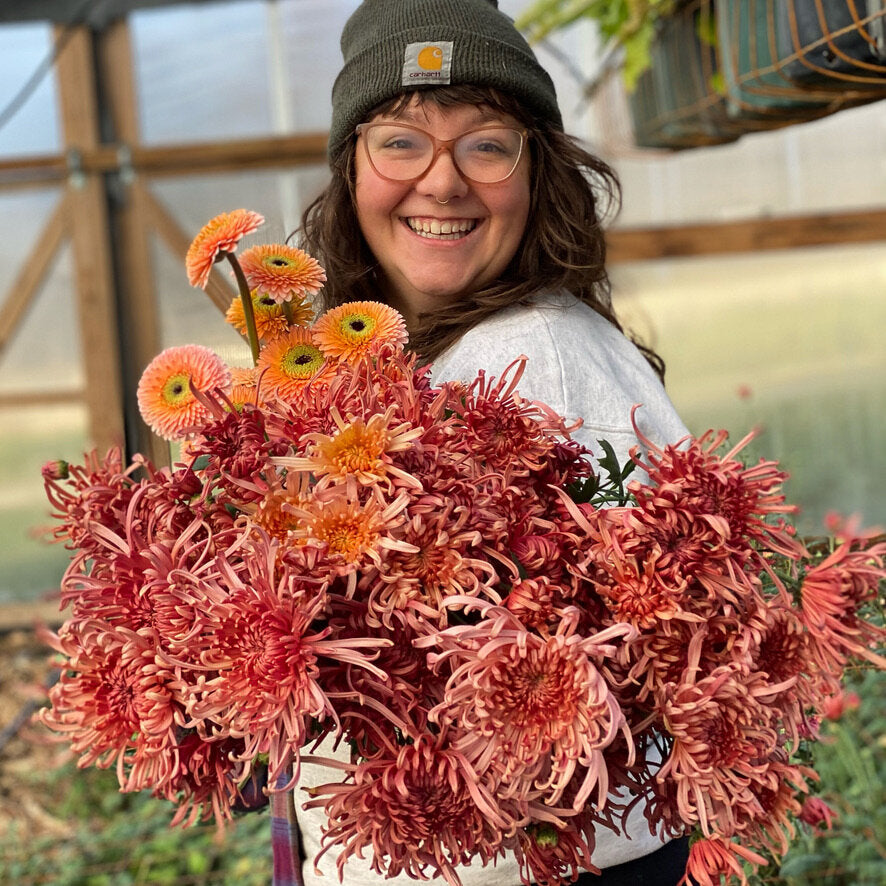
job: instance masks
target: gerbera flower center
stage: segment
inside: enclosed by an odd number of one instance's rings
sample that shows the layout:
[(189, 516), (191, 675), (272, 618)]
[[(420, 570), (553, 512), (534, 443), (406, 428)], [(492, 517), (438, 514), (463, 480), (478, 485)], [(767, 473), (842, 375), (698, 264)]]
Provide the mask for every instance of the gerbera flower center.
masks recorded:
[(322, 367), (324, 360), (322, 353), (313, 345), (301, 344), (293, 347), (288, 350), (281, 361), (280, 366), (284, 373), (293, 378), (304, 378), (309, 377)]
[(165, 383), (162, 388), (161, 396), (165, 404), (171, 407), (180, 407), (186, 405), (192, 401), (192, 396), (189, 385), (190, 377), (187, 373), (182, 372), (170, 376)]
[(352, 342), (356, 342), (372, 334), (376, 324), (374, 319), (367, 314), (357, 314), (344, 317), (341, 326), (341, 331), (344, 336)]

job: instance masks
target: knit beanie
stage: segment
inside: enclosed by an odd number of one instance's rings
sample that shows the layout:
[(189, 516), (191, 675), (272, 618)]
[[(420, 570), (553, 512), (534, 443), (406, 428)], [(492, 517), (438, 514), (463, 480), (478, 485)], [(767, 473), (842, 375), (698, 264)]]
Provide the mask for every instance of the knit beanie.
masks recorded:
[(490, 87), (515, 97), (535, 118), (563, 129), (554, 84), (511, 19), (498, 9), (497, 0), (364, 0), (347, 22), (340, 39), (344, 65), (332, 89), (332, 117), (328, 149), (330, 161), (336, 158), (354, 129), (374, 107), (405, 92), (423, 87), (465, 85)]

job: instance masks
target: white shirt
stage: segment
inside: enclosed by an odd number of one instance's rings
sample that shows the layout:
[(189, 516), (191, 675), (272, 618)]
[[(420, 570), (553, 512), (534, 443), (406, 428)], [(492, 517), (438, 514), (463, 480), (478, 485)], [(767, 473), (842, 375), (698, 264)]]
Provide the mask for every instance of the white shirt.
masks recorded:
[[(609, 322), (569, 293), (538, 295), (532, 304), (504, 309), (471, 329), (432, 366), (432, 382), (455, 381), (472, 382), (482, 368), (489, 377), (499, 377), (509, 364), (524, 354), (528, 359), (526, 370), (516, 389), (524, 399), (542, 401), (569, 420), (581, 417), (585, 424), (571, 436), (597, 454), (597, 439), (604, 438), (612, 445), (621, 465), (627, 461), (629, 448), (640, 444), (631, 426), (630, 412), (635, 403), (643, 406), (637, 413), (638, 427), (656, 444), (675, 442), (688, 434), (659, 380), (639, 350)], [(321, 876), (314, 871), (314, 860), (321, 847), (321, 828), (327, 823), (322, 809), (300, 810), (299, 788), (338, 780), (337, 771), (305, 764), (296, 793), (296, 804), (306, 861), (303, 867), (305, 886), (328, 886), (339, 881), (334, 847), (320, 859)], [(592, 858), (597, 866), (604, 869), (648, 854), (663, 846), (661, 839), (650, 832), (641, 808), (633, 808), (625, 829), (631, 838), (600, 828)], [(519, 865), (510, 853), (492, 866), (471, 865), (457, 870), (463, 886), (519, 886)], [(414, 886), (416, 881), (402, 875), (387, 880), (370, 870), (371, 860), (352, 857), (344, 867), (345, 886)], [(331, 756), (329, 743), (315, 753)], [(336, 755), (346, 760), (349, 750), (343, 746)], [(430, 882), (444, 882), (440, 876)]]

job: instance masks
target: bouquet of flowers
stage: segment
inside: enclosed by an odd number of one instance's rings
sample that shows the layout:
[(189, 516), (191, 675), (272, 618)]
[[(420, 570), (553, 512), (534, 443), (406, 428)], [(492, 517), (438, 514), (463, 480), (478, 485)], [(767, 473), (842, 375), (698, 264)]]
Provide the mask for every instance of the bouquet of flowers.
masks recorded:
[(302, 762), (326, 738), (350, 748), (349, 762), (329, 760), (330, 782), (295, 800), (326, 811), (325, 849), (346, 858), (368, 852), (380, 873), (459, 882), (458, 867), (515, 853), (525, 883), (561, 884), (594, 865), (595, 834), (603, 827), (619, 832), (630, 809), (641, 806), (653, 832), (695, 835), (687, 873), (703, 885), (784, 852), (816, 776), (805, 748), (815, 738), (819, 712), (853, 658), (886, 666), (877, 649), (886, 632), (871, 617), (883, 577), (886, 542), (851, 522), (833, 522), (832, 538), (810, 548), (797, 539), (781, 489), (784, 475), (771, 460), (746, 467), (720, 431), (659, 449), (648, 440), (623, 467), (603, 440), (598, 474), (560, 415), (517, 394), (525, 361), (519, 360), (500, 377), (437, 385), (405, 350), (406, 328), (393, 308), (370, 302), (345, 304), (314, 319), (306, 301), (326, 279), (316, 260), (288, 245), (254, 246), (236, 255), (240, 239), (263, 222), (258, 214), (239, 209), (208, 222), (187, 254), (190, 282), (205, 287), (213, 262), (229, 260), (241, 291), (227, 317), (250, 341), (255, 367), (230, 369), (211, 350), (193, 345), (165, 350), (147, 367), (137, 391), (143, 417), (160, 436), (181, 443), (181, 458), (171, 468), (92, 452), (80, 466), (52, 462), (43, 469), (61, 540), (74, 552), (60, 589), (70, 617), (48, 641), (61, 658), (61, 674), (41, 719), (79, 754), (80, 766), (115, 767), (122, 791), (149, 790), (178, 806), (172, 822), (225, 821), (258, 771), (267, 767), (269, 791), (293, 789)]

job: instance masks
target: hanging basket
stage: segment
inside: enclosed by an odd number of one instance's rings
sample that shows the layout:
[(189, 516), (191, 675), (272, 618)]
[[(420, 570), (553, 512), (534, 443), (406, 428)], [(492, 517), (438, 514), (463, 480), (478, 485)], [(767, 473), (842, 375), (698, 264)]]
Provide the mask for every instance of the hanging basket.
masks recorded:
[(690, 0), (661, 22), (651, 50), (652, 66), (640, 79), (630, 102), (637, 145), (678, 149), (731, 141), (748, 132), (778, 128), (831, 114), (843, 108), (886, 98), (886, 0)]

